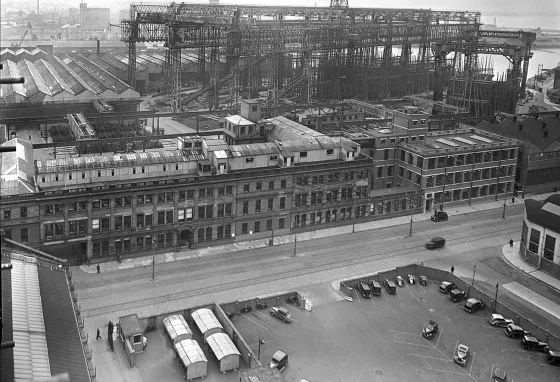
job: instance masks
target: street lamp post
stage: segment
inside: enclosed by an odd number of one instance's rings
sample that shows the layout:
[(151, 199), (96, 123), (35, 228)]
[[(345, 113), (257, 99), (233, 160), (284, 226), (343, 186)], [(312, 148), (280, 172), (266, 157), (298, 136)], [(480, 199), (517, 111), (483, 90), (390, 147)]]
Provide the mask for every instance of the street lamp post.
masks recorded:
[(155, 281), (155, 244), (153, 236), (152, 239), (152, 281)]
[(471, 283), (472, 287), (474, 287), (474, 283), (476, 268), (476, 263), (473, 268), (473, 272), (472, 285)]
[(263, 343), (264, 345), (264, 341), (260, 339), (259, 338), (258, 349), (258, 359), (260, 362), (261, 346)]
[(499, 283), (497, 283), (496, 286), (496, 293), (494, 302), (493, 313), (495, 313), (497, 304), (498, 295)]
[(296, 257), (297, 255), (297, 232), (295, 233), (294, 246), (294, 251), (292, 257)]

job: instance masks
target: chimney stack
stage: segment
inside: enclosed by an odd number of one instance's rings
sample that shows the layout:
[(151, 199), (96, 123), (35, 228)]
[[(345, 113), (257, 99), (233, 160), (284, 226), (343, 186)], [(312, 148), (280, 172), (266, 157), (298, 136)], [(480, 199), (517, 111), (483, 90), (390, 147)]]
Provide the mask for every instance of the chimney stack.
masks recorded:
[(97, 55), (100, 56), (100, 40), (98, 39), (96, 40), (97, 48)]

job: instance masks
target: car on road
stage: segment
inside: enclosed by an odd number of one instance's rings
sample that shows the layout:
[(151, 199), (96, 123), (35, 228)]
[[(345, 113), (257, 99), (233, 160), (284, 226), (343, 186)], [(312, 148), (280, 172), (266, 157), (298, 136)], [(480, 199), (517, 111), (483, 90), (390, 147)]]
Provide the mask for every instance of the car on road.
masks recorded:
[(493, 314), (489, 317), (489, 321), (490, 325), (500, 327), (507, 327), (515, 322), (511, 319), (504, 318), (502, 315), (498, 314)]
[(454, 289), (458, 287), (457, 286), (451, 282), (445, 281), (444, 281), (440, 284), (439, 289), (440, 292), (445, 294)]
[(535, 337), (527, 335), (523, 337), (521, 341), (521, 345), (524, 349), (531, 350), (547, 352), (549, 348), (548, 344), (540, 341), (536, 338)]
[(443, 221), (447, 221), (448, 219), (448, 214), (444, 211), (438, 210), (437, 209), (432, 217), (431, 215), (431, 220), (435, 222)]
[(433, 238), (425, 244), (426, 248), (431, 249), (443, 248), (445, 245), (445, 239), (444, 239), (441, 237), (435, 237)]
[(425, 322), (425, 323), (422, 330), (422, 336), (429, 339), (433, 338), (434, 335), (438, 332), (439, 328), (438, 324), (433, 320), (429, 320)]
[(388, 293), (393, 294), (397, 293), (396, 292), (396, 286), (394, 282), (387, 279), (386, 278), (383, 282), (383, 284)]
[(555, 365), (560, 366), (560, 351), (548, 350), (546, 357), (547, 362), (552, 365)]
[(507, 382), (507, 372), (504, 370), (500, 368), (497, 367), (493, 369), (492, 378), (491, 382)]
[(463, 344), (459, 344), (455, 350), (455, 353), (453, 358), (454, 362), (462, 366), (465, 366), (470, 355), (470, 351), (469, 347)]
[(465, 292), (458, 289), (454, 289), (449, 292), (449, 299), (454, 302), (457, 302), (467, 298), (467, 294)]
[(275, 317), (287, 323), (293, 322), (292, 321), (292, 317), (288, 310), (286, 308), (282, 307), (272, 307), (270, 311), (270, 314)]
[(366, 283), (359, 281), (356, 287), (360, 292), (364, 298), (370, 298), (371, 296), (371, 290), (369, 286)]
[(517, 325), (513, 324), (510, 324), (510, 325), (506, 327), (505, 332), (508, 337), (515, 338), (521, 338), (527, 335), (531, 335), (531, 333), (525, 330), (521, 327)]
[(486, 307), (485, 303), (480, 300), (473, 298), (469, 298), (466, 302), (463, 308), (469, 313), (473, 313)]

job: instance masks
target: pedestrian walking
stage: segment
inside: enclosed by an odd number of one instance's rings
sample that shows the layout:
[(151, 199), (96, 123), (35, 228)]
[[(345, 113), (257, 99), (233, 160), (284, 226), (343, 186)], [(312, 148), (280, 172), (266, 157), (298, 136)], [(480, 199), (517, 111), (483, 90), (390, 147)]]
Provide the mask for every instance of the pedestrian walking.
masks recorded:
[(515, 197), (512, 197), (512, 204), (515, 203)]
[(96, 340), (101, 339), (100, 332), (99, 328), (98, 330), (97, 328), (97, 333)]
[(451, 272), (453, 275), (454, 271), (454, 267), (452, 264), (451, 268)]
[(100, 271), (100, 266), (98, 263), (97, 268), (97, 272), (99, 275)]
[(509, 243), (510, 247), (513, 247), (513, 243), (514, 243), (513, 239), (510, 239)]

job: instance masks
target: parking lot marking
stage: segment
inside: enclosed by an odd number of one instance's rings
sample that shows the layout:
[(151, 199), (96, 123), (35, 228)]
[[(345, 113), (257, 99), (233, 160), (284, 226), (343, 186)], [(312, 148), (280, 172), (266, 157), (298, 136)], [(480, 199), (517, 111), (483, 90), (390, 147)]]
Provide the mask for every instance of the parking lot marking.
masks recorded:
[(295, 308), (293, 309), (301, 313), (305, 313), (305, 311), (295, 305), (291, 305), (287, 304), (284, 302), (282, 302), (282, 304), (289, 308)]
[(494, 373), (493, 372), (493, 371), (495, 367), (495, 366), (493, 363), (490, 375), (490, 382), (492, 382), (492, 377)]
[(474, 351), (473, 356), (471, 362), (471, 363), (470, 367), (469, 372), (468, 374), (472, 376), (472, 368), (474, 363), (474, 359), (475, 359), (476, 354)]
[(487, 325), (480, 325), (484, 328), (496, 329), (496, 328), (495, 326)]
[(359, 302), (361, 303), (362, 302), (360, 296), (359, 298), (359, 294), (360, 293), (356, 292), (356, 296), (357, 296)]
[(387, 296), (386, 296), (384, 291), (382, 289), (382, 293), (388, 303), (388, 299)]
[(325, 362), (333, 371), (337, 376), (338, 378), (344, 382), (345, 382), (344, 380), (338, 373), (330, 364), (326, 359)]
[(424, 367), (424, 369), (432, 370), (437, 371), (448, 373), (458, 374), (460, 375), (464, 375), (466, 376), (469, 375), (463, 372), (457, 372), (444, 370), (427, 367)]
[(400, 300), (401, 299), (402, 301), (402, 299), (399, 293), (398, 294), (398, 290), (396, 290), (396, 293)]
[(417, 344), (406, 342), (401, 341), (393, 340), (393, 342), (404, 344), (416, 346), (431, 348), (433, 348), (433, 346), (432, 346)]
[(346, 365), (346, 364), (353, 354), (353, 351), (348, 357), (346, 361), (344, 362), (342, 366), (338, 371), (340, 372)]
[(334, 350), (338, 345), (338, 344), (334, 346), (331, 350), (327, 356), (327, 358), (330, 357), (330, 356)]
[(439, 341), (440, 340), (442, 335), (443, 330), (443, 328), (440, 332), (438, 339), (436, 343), (435, 348), (437, 349)]
[(449, 362), (450, 360), (444, 358), (440, 358), (428, 356), (415, 354), (409, 353), (407, 353), (405, 354), (418, 357), (427, 358), (438, 360), (441, 360)]
[(411, 333), (403, 332), (391, 330), (388, 331), (390, 332), (400, 334), (404, 334), (418, 336), (421, 334), (417, 334)]
[(414, 295), (409, 285), (408, 284), (406, 285), (412, 296), (414, 296)]
[(266, 330), (269, 331), (270, 329), (262, 325), (248, 317), (243, 315), (240, 315), (243, 317), (251, 321), (257, 325), (260, 326)]
[(356, 381), (357, 382), (358, 382), (364, 373), (366, 369), (367, 369), (369, 365), (367, 364), (366, 364), (363, 370), (358, 377)]
[(423, 285), (420, 284), (420, 285), (423, 290), (425, 294), (426, 292), (426, 291)]

